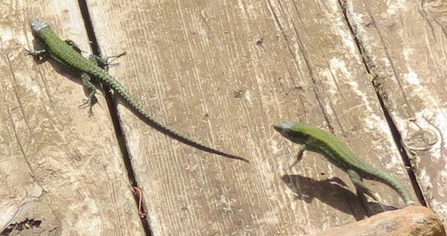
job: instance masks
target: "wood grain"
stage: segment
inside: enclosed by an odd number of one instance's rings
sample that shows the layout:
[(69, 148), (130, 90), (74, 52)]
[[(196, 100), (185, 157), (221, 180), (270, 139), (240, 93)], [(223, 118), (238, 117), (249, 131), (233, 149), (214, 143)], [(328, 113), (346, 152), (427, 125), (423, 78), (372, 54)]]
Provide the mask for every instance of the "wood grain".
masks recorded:
[[(89, 50), (88, 40), (81, 24), (77, 5), (59, 4), (57, 10), (58, 14), (54, 14), (56, 9), (49, 8), (44, 12), (37, 11), (40, 5), (52, 5), (43, 1), (32, 5), (22, 5), (21, 9), (33, 8), (14, 22), (2, 22), (1, 37), (2, 55), (1, 66), (3, 77), (1, 81), (1, 123), (3, 123), (1, 149), (1, 204), (1, 222), (2, 230), (10, 224), (23, 222), (27, 219), (41, 220), (40, 226), (29, 228), (29, 234), (50, 235), (94, 235), (105, 232), (113, 232), (117, 235), (144, 235), (135, 204), (134, 199), (124, 166), (104, 97), (98, 96), (99, 104), (95, 106), (94, 113), (90, 118), (87, 110), (78, 108), (85, 96), (80, 80), (69, 75), (56, 72), (55, 67), (50, 63), (36, 64), (31, 56), (26, 56), (24, 48), (31, 48), (33, 43), (27, 20), (39, 15), (48, 22), (62, 38), (69, 38), (76, 42), (82, 50)], [(6, 37), (13, 31), (14, 38)]]
[[(408, 1), (393, 5), (382, 0), (366, 4), (360, 1), (272, 1), (264, 2), (184, 0), (180, 1), (139, 1), (87, 1), (93, 26), (102, 55), (110, 56), (126, 51), (126, 56), (119, 58), (110, 71), (155, 117), (182, 133), (216, 149), (242, 156), (250, 160), (249, 164), (206, 153), (173, 140), (148, 126), (118, 101), (118, 115), (136, 179), (134, 183), (129, 179), (104, 97), (99, 95), (91, 117), (77, 107), (85, 95), (78, 79), (56, 72), (50, 63), (37, 64), (24, 55), (22, 46), (31, 47), (32, 37), (26, 21), (37, 15), (48, 21), (61, 37), (73, 39), (87, 53), (89, 46), (78, 6), (69, 2), (43, 1), (16, 7), (18, 16), (0, 23), (2, 55), (0, 66), (5, 75), (1, 82), (0, 118), (3, 124), (1, 146), (0, 208), (9, 218), (0, 218), (0, 225), (5, 226), (31, 217), (42, 220), (41, 230), (48, 234), (93, 234), (137, 235), (147, 233), (141, 223), (131, 184), (137, 184), (142, 189), (147, 221), (154, 235), (251, 235), (302, 235), (363, 219), (379, 207), (371, 201), (363, 208), (347, 175), (316, 154), (306, 153), (302, 162), (291, 170), (284, 169), (292, 163), (299, 147), (283, 139), (270, 125), (284, 119), (295, 119), (329, 130), (347, 142), (354, 152), (376, 167), (385, 170), (403, 182), (409, 190), (413, 189), (402, 158), (384, 114), (385, 108), (405, 144), (418, 183), (430, 208), (439, 214), (446, 224), (443, 179), (445, 122), (444, 50), (443, 11), (434, 1), (420, 5)], [(368, 185), (380, 194), (387, 206), (404, 207), (397, 193), (377, 182), (368, 181)], [(36, 10), (45, 5), (49, 7), (44, 11)]]

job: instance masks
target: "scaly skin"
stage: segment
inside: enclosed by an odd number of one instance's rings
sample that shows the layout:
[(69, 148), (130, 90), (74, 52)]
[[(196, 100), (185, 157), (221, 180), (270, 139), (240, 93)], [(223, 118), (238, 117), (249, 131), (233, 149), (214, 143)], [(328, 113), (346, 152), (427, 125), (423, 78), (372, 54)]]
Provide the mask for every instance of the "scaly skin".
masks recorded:
[(106, 71), (101, 68), (94, 62), (84, 57), (79, 53), (78, 48), (73, 46), (71, 41), (62, 41), (45, 22), (39, 19), (29, 21), (34, 37), (44, 46), (44, 50), (37, 51), (29, 50), (28, 53), (37, 57), (48, 55), (54, 60), (73, 73), (81, 75), (83, 82), (92, 91), (85, 103), (87, 104), (91, 103), (91, 99), (96, 91), (94, 86), (90, 83), (90, 77), (96, 79), (103, 84), (111, 88), (117, 93), (149, 123), (154, 128), (165, 134), (186, 144), (207, 152), (230, 158), (250, 162), (244, 158), (222, 152), (201, 144), (200, 143), (180, 134), (171, 128), (166, 126), (159, 122), (137, 102), (125, 88)]
[(393, 188), (403, 199), (406, 205), (415, 205), (410, 194), (400, 182), (392, 176), (385, 172), (375, 168), (361, 159), (351, 151), (351, 149), (341, 140), (332, 134), (324, 130), (304, 124), (304, 123), (292, 121), (283, 121), (273, 125), (274, 129), (286, 138), (293, 142), (301, 145), (297, 160), (294, 164), (296, 164), (302, 157), (303, 152), (307, 150), (321, 154), (330, 162), (344, 171), (349, 174), (350, 177), (357, 189), (357, 190), (367, 194), (377, 201), (379, 200), (375, 193), (366, 187), (362, 182), (362, 178), (379, 181)]

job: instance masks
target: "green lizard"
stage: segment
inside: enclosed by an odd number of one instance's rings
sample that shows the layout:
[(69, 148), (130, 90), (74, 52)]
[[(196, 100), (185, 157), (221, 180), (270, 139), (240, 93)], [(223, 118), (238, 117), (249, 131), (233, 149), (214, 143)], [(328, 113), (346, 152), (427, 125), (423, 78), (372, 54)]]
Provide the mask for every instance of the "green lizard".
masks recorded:
[(95, 80), (113, 89), (118, 94), (136, 111), (138, 116), (142, 116), (147, 123), (157, 130), (179, 141), (204, 151), (222, 156), (247, 162), (250, 162), (244, 158), (222, 152), (206, 146), (183, 135), (157, 121), (154, 117), (139, 104), (124, 87), (105, 70), (99, 67), (97, 63), (82, 56), (78, 47), (71, 40), (62, 41), (54, 32), (47, 23), (39, 19), (30, 20), (30, 25), (33, 35), (44, 48), (43, 50), (27, 50), (29, 54), (37, 58), (42, 58), (47, 55), (65, 69), (75, 74), (80, 75), (84, 85), (91, 91), (83, 105), (92, 105), (91, 101), (97, 91), (91, 80)]
[(385, 172), (375, 168), (361, 159), (355, 154), (351, 150), (344, 142), (329, 132), (315, 127), (310, 126), (300, 122), (290, 121), (283, 121), (273, 125), (274, 129), (286, 138), (293, 142), (301, 145), (296, 161), (291, 166), (291, 167), (298, 163), (302, 158), (304, 151), (307, 150), (321, 154), (330, 162), (347, 173), (356, 188), (358, 193), (364, 193), (370, 196), (376, 201), (380, 203), (379, 198), (376, 193), (371, 190), (363, 183), (362, 179), (376, 180), (389, 186), (399, 193), (406, 205), (415, 205), (410, 194), (399, 181), (389, 174)]

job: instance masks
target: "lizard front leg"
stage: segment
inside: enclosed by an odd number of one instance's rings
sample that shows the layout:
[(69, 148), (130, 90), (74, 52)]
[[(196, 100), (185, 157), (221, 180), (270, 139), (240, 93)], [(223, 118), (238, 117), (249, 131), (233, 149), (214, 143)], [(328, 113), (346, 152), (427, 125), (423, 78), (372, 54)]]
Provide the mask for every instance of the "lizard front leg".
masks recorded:
[(64, 41), (66, 43), (74, 50), (80, 54), (83, 52), (80, 48), (73, 40), (68, 39)]
[(106, 57), (103, 57), (93, 54), (89, 56), (89, 60), (93, 62), (98, 66), (102, 68), (106, 71), (108, 71), (111, 64), (108, 60), (113, 58), (114, 59), (110, 61), (112, 61), (126, 54), (126, 52), (124, 52), (118, 55)]
[(305, 146), (303, 146), (305, 145), (301, 146), (299, 152), (298, 152), (296, 160), (287, 168), (290, 169), (294, 166), (302, 159), (304, 151), (306, 150)]
[(26, 52), (25, 55), (28, 55), (33, 56), (35, 61), (39, 64), (40, 64), (46, 61), (49, 56), (49, 54), (47, 50), (45, 49), (39, 50), (29, 49), (25, 48)]

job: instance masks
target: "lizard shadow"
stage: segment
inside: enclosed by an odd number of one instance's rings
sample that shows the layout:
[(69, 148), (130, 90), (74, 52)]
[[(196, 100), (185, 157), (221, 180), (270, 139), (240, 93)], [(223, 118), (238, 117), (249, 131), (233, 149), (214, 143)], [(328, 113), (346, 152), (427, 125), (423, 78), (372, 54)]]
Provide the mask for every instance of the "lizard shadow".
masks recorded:
[[(367, 202), (365, 196), (357, 196), (355, 193), (348, 189), (346, 184), (339, 178), (326, 179), (319, 181), (298, 175), (284, 175), (280, 178), (291, 190), (297, 194), (297, 199), (303, 200), (307, 203), (311, 203), (314, 198), (318, 199), (326, 204), (347, 214), (352, 214), (357, 221), (362, 220), (367, 216), (371, 216), (384, 211), (379, 203)], [(392, 209), (387, 206), (386, 209)]]

